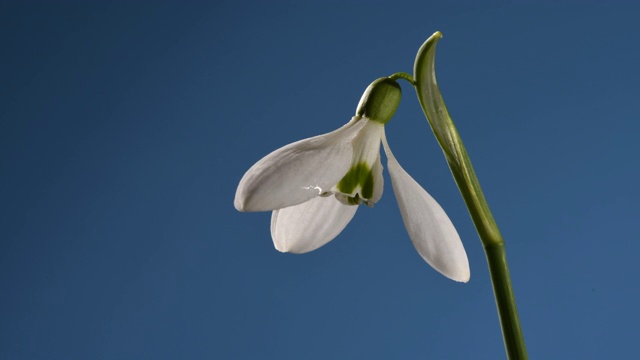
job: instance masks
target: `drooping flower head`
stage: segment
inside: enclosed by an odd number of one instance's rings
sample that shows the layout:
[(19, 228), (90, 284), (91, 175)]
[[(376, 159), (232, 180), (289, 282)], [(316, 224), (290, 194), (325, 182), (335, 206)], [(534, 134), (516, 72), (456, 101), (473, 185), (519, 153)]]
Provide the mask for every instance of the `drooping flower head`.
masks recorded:
[(289, 144), (269, 154), (252, 166), (245, 174), (239, 183), (234, 202), (235, 207), (240, 211), (272, 211), (271, 233), (276, 249), (283, 252), (304, 253), (317, 249), (335, 238), (351, 220), (362, 202), (371, 207), (381, 198), (383, 191), (383, 167), (380, 160), (380, 143), (384, 147), (392, 183), (405, 226), (418, 253), (435, 269), (453, 280), (465, 282), (469, 280), (469, 267), (467, 257), (457, 232), (443, 209), (398, 163), (387, 144), (384, 126), (394, 115), (401, 99), (401, 89), (398, 83), (390, 78), (381, 78), (374, 81), (365, 91), (358, 105), (355, 116), (345, 125), (335, 131)]

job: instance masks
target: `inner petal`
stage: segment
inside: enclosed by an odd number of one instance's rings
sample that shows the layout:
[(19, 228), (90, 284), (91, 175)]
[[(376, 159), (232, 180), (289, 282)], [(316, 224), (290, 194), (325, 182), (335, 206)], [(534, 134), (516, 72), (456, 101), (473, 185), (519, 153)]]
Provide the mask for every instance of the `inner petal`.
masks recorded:
[(353, 139), (353, 147), (352, 164), (348, 171), (344, 176), (332, 189), (335, 194), (337, 199), (344, 204), (351, 205), (356, 205), (364, 201), (371, 207), (379, 198), (382, 191), (382, 175), (381, 177), (382, 168), (379, 164), (381, 139), (384, 129), (383, 125), (377, 122), (367, 121), (367, 123), (362, 129)]

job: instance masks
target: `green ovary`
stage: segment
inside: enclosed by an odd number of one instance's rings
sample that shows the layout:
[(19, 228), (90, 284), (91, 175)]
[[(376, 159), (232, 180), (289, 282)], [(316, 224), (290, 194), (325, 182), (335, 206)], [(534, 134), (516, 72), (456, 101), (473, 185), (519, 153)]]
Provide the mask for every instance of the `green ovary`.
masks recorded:
[(365, 162), (361, 162), (351, 167), (351, 168), (337, 185), (337, 189), (344, 194), (350, 195), (356, 190), (359, 185), (360, 189), (359, 194), (355, 194), (354, 199), (358, 204), (360, 199), (371, 199), (373, 195), (374, 182), (372, 170), (369, 167)]

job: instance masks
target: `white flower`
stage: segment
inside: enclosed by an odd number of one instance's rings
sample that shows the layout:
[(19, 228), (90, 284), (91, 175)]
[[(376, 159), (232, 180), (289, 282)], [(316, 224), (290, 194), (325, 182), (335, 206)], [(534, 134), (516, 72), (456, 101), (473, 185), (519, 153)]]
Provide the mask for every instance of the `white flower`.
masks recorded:
[[(470, 274), (467, 256), (457, 232), (441, 206), (398, 164), (386, 141), (384, 125), (394, 114), (397, 102), (389, 112), (368, 104), (380, 103), (375, 81), (363, 96), (356, 115), (344, 126), (332, 132), (292, 143), (271, 153), (259, 161), (248, 170), (239, 183), (234, 202), (235, 207), (240, 211), (272, 211), (271, 233), (276, 249), (283, 252), (304, 253), (317, 249), (335, 238), (351, 221), (361, 201), (371, 207), (381, 198), (383, 190), (383, 167), (380, 160), (380, 145), (382, 141), (387, 157), (387, 164), (395, 193), (405, 226), (416, 249), (426, 262), (442, 274), (456, 281), (468, 282)], [(390, 94), (383, 94), (382, 98), (388, 98)]]

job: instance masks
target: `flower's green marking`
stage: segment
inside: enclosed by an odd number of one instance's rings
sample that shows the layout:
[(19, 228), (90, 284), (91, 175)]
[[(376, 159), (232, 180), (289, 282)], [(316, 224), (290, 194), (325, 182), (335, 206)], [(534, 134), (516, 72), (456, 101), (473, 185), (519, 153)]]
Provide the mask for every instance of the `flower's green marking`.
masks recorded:
[[(337, 189), (344, 194), (352, 194), (357, 187), (360, 186), (360, 192), (361, 198), (367, 199), (371, 199), (373, 195), (374, 183), (372, 169), (364, 162), (360, 162), (352, 167), (337, 185)], [(360, 199), (356, 199), (358, 204)]]
[(353, 197), (347, 197), (347, 201), (349, 205), (358, 205), (361, 203), (361, 199), (359, 196), (359, 194), (357, 194)]

